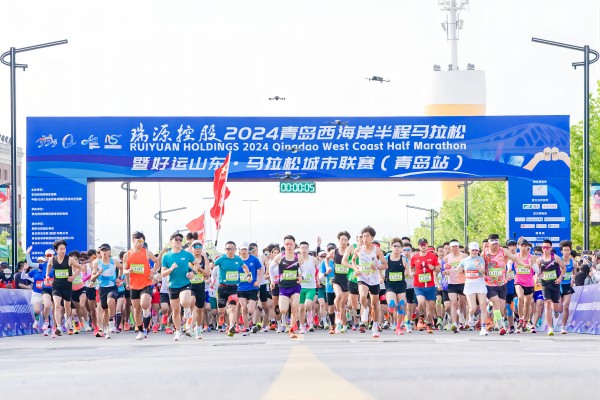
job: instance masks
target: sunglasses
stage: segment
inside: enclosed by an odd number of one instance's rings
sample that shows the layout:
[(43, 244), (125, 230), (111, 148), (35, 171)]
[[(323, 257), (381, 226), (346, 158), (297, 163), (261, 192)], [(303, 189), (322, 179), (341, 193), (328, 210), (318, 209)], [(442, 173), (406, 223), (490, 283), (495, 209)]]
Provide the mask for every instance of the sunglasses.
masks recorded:
[(177, 242), (182, 242), (182, 238), (173, 238), (175, 239), (171, 239)]
[(234, 248), (228, 247), (224, 249), (227, 251), (231, 251), (236, 249)]
[(551, 246), (543, 246), (540, 248), (545, 249), (551, 249)]
[(143, 238), (139, 238), (137, 239), (133, 239), (134, 243), (135, 242), (143, 243), (144, 241), (144, 239)]
[(428, 247), (428, 244), (426, 243), (422, 243), (418, 245), (421, 247)]
[(392, 247), (397, 248), (403, 247), (402, 246), (398, 244), (394, 244), (393, 246), (392, 244)]
[(409, 247), (405, 248), (403, 248), (403, 251), (409, 251), (413, 250)]
[(318, 257), (320, 258), (326, 258), (326, 256), (325, 255), (321, 255), (321, 256)]
[(251, 248), (250, 247), (249, 252), (253, 252), (257, 250), (256, 248)]
[(195, 248), (193, 249), (201, 249), (202, 247), (203, 246), (198, 244), (191, 247)]

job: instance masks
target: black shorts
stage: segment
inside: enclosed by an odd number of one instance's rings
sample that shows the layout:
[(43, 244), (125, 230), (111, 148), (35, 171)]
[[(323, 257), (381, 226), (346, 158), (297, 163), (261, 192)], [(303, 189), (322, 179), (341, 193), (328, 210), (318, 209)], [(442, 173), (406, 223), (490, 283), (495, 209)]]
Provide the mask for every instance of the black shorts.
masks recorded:
[(267, 284), (261, 284), (259, 288), (259, 298), (262, 303), (267, 302), (268, 298), (269, 298), (269, 294), (267, 290)]
[(450, 301), (448, 293), (450, 293), (446, 290), (442, 290), (440, 293), (441, 297), (442, 297), (442, 301), (443, 303), (448, 302)]
[(67, 288), (55, 287), (53, 285), (52, 292), (52, 296), (57, 296), (61, 297), (64, 301), (69, 302), (71, 302), (72, 298), (72, 287)]
[(358, 283), (356, 282), (354, 282), (348, 281), (348, 290), (351, 295), (359, 295), (358, 287)]
[(109, 309), (108, 308), (108, 298), (112, 298), (116, 300), (118, 297), (118, 290), (116, 286), (112, 286), (110, 287), (100, 287), (99, 292), (101, 306), (103, 310)]
[(406, 293), (407, 303), (410, 304), (415, 304), (417, 300), (416, 299), (414, 288), (408, 288), (406, 289)]
[(148, 286), (141, 289), (139, 290), (135, 289), (131, 289), (131, 299), (134, 300), (138, 300), (140, 299), (142, 294), (146, 294), (150, 296), (151, 298), (152, 294), (153, 286)]
[(453, 293), (461, 295), (464, 295), (464, 284), (448, 284), (448, 288), (447, 292), (449, 293)]
[(160, 293), (160, 303), (163, 303), (170, 304), (169, 294), (167, 293)]
[(85, 288), (86, 294), (86, 298), (87, 296), (88, 301), (96, 301), (96, 289), (93, 287), (87, 287)]
[(329, 306), (333, 306), (336, 297), (335, 293), (326, 293), (326, 297), (327, 303)]
[(273, 289), (272, 292), (272, 296), (274, 296), (278, 297), (279, 295), (279, 285), (277, 284), (275, 284)]
[(75, 291), (72, 291), (72, 301), (75, 302), (79, 303), (79, 299), (81, 295), (85, 293), (85, 287), (83, 287)]
[(227, 304), (236, 305), (238, 301), (230, 300), (230, 296), (237, 296), (238, 294), (237, 288), (238, 289), (237, 285), (219, 285), (218, 290), (218, 295), (217, 302), (218, 308), (224, 308)]
[(389, 282), (389, 281), (385, 283), (385, 292), (391, 292), (397, 295), (400, 294), (405, 293), (407, 292), (406, 285), (406, 281), (394, 282)]
[(118, 295), (117, 297), (118, 299), (125, 298), (126, 292), (127, 294), (127, 290), (123, 290), (125, 291), (118, 291)]
[(554, 303), (560, 303), (561, 296), (560, 289), (560, 284), (551, 283), (550, 284), (544, 285), (542, 287), (542, 295), (543, 293), (544, 300), (551, 300), (553, 304)]
[(191, 284), (188, 284), (184, 286), (179, 288), (169, 288), (169, 296), (170, 300), (175, 300), (179, 299), (179, 297), (180, 293), (187, 290), (191, 291)]
[(130, 299), (131, 295), (131, 294), (130, 290), (127, 290), (127, 289), (123, 292), (125, 293), (125, 297), (126, 299)]
[(506, 300), (507, 289), (506, 284), (502, 286), (487, 286), (487, 298), (490, 299), (497, 296), (498, 297), (503, 300)]
[(570, 295), (575, 293), (575, 291), (571, 285), (569, 284), (561, 284), (561, 296), (563, 296)]
[(375, 285), (370, 285), (364, 282), (360, 281), (358, 283), (359, 286), (364, 286), (368, 287), (370, 295), (379, 295), (380, 291), (380, 286), (379, 284)]
[(192, 294), (195, 298), (195, 306), (200, 309), (205, 307), (206, 301), (206, 288), (205, 283), (201, 283), (199, 284), (192, 284), (191, 287)]
[(506, 294), (506, 303), (508, 304), (512, 303), (517, 296), (516, 293)]
[(332, 286), (338, 285), (341, 288), (342, 292), (348, 292), (348, 281), (347, 277), (340, 275), (341, 276), (336, 276), (331, 280)]
[[(43, 288), (42, 291), (42, 296), (43, 294), (47, 294), (51, 296), (52, 296), (52, 289), (50, 288)], [(95, 290), (94, 291), (95, 293)]]
[(528, 296), (533, 294), (534, 292), (534, 287), (529, 287), (520, 285), (516, 285), (516, 286), (520, 286), (523, 290), (525, 296)]
[(258, 301), (258, 290), (250, 290), (248, 291), (238, 291), (238, 298), (244, 298), (248, 300)]

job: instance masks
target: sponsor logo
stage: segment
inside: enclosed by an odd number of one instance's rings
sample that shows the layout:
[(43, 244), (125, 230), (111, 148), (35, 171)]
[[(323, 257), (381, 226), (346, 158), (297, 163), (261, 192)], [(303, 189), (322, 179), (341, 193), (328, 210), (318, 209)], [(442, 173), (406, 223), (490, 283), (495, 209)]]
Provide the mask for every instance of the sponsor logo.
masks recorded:
[(64, 136), (62, 140), (62, 144), (63, 148), (67, 149), (76, 145), (77, 144), (75, 140), (74, 139), (72, 134), (68, 134)]
[(90, 150), (100, 148), (98, 141), (98, 137), (93, 135), (90, 135), (87, 139), (83, 139), (80, 143), (84, 146), (88, 146)]
[(119, 138), (123, 135), (117, 134), (107, 134), (105, 137), (104, 144), (104, 148), (107, 149), (121, 149), (123, 145), (119, 144)]

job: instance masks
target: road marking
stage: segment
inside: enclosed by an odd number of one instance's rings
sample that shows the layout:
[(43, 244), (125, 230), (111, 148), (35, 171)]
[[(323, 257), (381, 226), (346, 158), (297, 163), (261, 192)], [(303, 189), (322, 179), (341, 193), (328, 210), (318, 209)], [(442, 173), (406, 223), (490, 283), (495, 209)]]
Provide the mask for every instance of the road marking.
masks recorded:
[(298, 384), (299, 380), (308, 373), (310, 373), (310, 390), (318, 390), (319, 398), (325, 398), (329, 400), (341, 399), (368, 400), (375, 398), (366, 392), (332, 371), (324, 364), (305, 346), (300, 344), (291, 348), (289, 357), (277, 379), (274, 381), (263, 398), (263, 400), (280, 400), (283, 398), (293, 400), (303, 400), (312, 395), (306, 392)]

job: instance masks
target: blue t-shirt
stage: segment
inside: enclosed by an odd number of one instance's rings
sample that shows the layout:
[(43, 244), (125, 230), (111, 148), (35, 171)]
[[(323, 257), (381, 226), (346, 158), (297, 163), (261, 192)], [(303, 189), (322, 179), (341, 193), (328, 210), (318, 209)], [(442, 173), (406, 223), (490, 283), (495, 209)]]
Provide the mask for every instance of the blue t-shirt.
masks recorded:
[(177, 289), (185, 286), (191, 283), (186, 275), (192, 270), (188, 264), (195, 261), (194, 256), (189, 252), (183, 250), (174, 254), (171, 250), (162, 257), (162, 266), (169, 269), (175, 262), (178, 267), (173, 270), (169, 276), (169, 288)]
[(32, 269), (28, 274), (24, 274), (23, 277), (24, 278), (27, 276), (31, 278), (33, 281), (33, 292), (37, 293), (41, 293), (44, 285), (43, 284), (45, 277), (45, 270), (43, 271), (40, 269)]
[(241, 265), (238, 270), (239, 274), (239, 282), (238, 291), (248, 291), (258, 289), (254, 285), (257, 279), (257, 272), (262, 266), (262, 265), (259, 259), (252, 255), (249, 255), (248, 259), (244, 261), (245, 265), (247, 266), (252, 277), (252, 281), (248, 282), (244, 271)]
[(238, 285), (239, 281), (239, 273), (240, 269), (244, 262), (239, 256), (235, 255), (232, 259), (226, 256), (222, 256), (217, 259), (214, 264), (219, 267), (219, 276), (218, 278), (219, 284), (230, 285)]
[[(333, 260), (329, 260), (329, 264), (331, 271), (327, 276), (326, 274), (326, 293), (334, 293), (333, 287), (331, 281), (334, 277), (334, 272), (335, 264)], [(326, 260), (322, 260), (320, 264), (319, 269), (321, 273), (325, 274), (327, 270)]]

